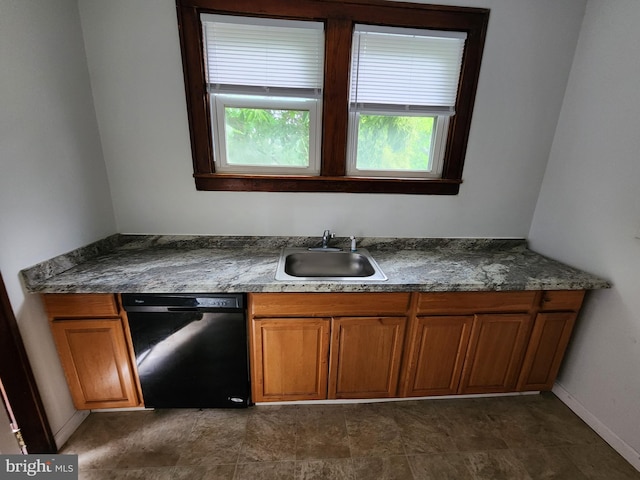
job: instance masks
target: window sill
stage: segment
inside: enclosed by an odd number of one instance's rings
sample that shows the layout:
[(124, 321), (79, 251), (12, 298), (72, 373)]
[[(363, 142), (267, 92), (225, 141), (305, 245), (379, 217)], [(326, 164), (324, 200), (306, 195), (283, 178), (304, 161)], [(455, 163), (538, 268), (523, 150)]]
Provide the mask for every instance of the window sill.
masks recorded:
[(273, 176), (218, 174), (194, 174), (197, 190), (208, 191), (250, 191), (273, 192), (327, 192), (360, 193), (411, 194), (458, 195), (461, 180), (455, 179), (393, 179), (349, 177), (335, 177)]

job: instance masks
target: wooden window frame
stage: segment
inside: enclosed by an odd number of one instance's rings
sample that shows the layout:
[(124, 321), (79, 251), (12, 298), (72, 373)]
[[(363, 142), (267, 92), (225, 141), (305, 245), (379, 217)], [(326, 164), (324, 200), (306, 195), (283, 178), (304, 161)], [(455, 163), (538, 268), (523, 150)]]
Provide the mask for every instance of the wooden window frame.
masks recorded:
[[(379, 0), (176, 0), (183, 64), (195, 182), (197, 190), (239, 191), (334, 192), (455, 195), (459, 192), (489, 15), (489, 9), (429, 5)], [(212, 13), (303, 20), (323, 21), (325, 25), (325, 54), (321, 162), (320, 176), (229, 174), (217, 173), (214, 168), (209, 95), (206, 86), (200, 18), (200, 13)], [(441, 179), (351, 177), (346, 175), (347, 155), (350, 63), (352, 30), (355, 22), (413, 28), (463, 31), (467, 33), (467, 38), (456, 105), (456, 115), (450, 120)]]

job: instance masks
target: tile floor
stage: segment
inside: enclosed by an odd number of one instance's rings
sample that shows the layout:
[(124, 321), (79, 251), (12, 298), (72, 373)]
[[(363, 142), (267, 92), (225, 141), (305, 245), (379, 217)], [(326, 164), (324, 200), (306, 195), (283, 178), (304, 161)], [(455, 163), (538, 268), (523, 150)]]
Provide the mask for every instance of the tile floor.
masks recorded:
[(552, 394), (470, 399), (442, 399), (362, 404), (259, 406), (244, 410), (169, 410), (92, 413), (59, 453), (79, 455), (80, 479), (210, 479), (214, 480), (327, 479), (333, 480), (490, 479), (563, 479), (640, 479), (640, 474), (602, 440)]

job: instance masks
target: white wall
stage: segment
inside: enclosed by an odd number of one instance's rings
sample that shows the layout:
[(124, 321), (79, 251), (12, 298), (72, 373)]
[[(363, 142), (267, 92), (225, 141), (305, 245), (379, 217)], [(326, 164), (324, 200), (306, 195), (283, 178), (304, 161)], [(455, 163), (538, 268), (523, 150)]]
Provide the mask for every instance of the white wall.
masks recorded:
[[(523, 237), (527, 235), (548, 156), (585, 5), (585, 0), (466, 0), (465, 4), (492, 9), (461, 193), (453, 197), (355, 194), (198, 192), (194, 188), (175, 5), (174, 0), (78, 0), (98, 121), (113, 197), (118, 229), (121, 233), (177, 233), (280, 235), (315, 235), (330, 227), (340, 235), (456, 237)], [(461, 4), (451, 0), (438, 3)]]
[(92, 99), (76, 0), (0, 0), (0, 267), (53, 432), (58, 435), (75, 413), (41, 305), (37, 296), (24, 293), (17, 273), (24, 268), (116, 232), (115, 223)]
[(599, 274), (612, 281), (612, 290), (593, 292), (586, 303), (559, 379), (560, 392), (579, 410), (640, 469), (640, 430), (637, 425), (640, 414), (640, 239), (634, 236), (640, 234), (640, 137), (638, 128), (640, 61), (637, 47), (640, 43), (640, 3), (635, 0), (589, 0), (548, 166), (530, 232), (530, 241), (533, 249), (565, 262)]

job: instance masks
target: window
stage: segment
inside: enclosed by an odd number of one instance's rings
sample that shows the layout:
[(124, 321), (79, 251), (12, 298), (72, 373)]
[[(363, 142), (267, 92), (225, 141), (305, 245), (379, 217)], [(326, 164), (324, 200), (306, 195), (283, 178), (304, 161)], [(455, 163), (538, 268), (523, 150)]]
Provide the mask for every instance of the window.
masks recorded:
[(439, 178), (442, 172), (442, 163), (450, 116), (454, 115), (465, 37), (466, 33), (356, 25), (354, 31), (352, 46), (352, 64), (351, 71), (348, 175), (393, 177)]
[(211, 96), (213, 104), (211, 109), (212, 115), (216, 171), (236, 173), (297, 174), (318, 174), (320, 165), (319, 139), (320, 135), (319, 107), (317, 99), (290, 98), (263, 96), (238, 96), (217, 94)]
[(248, 3), (229, 0), (177, 0), (196, 187), (201, 190), (314, 191), (429, 194), (458, 194), (488, 18), (489, 10), (377, 1), (364, 4), (358, 0), (295, 0), (256, 0)]
[(238, 16), (201, 14), (207, 87), (209, 95), (215, 170), (222, 173), (248, 173), (316, 175), (320, 172), (321, 105), (323, 72), (324, 42), (323, 23), (243, 17)]

